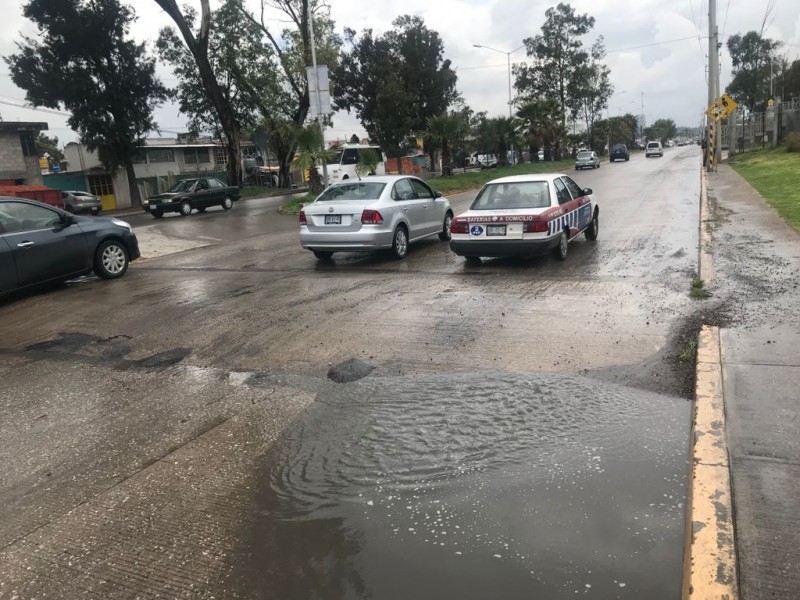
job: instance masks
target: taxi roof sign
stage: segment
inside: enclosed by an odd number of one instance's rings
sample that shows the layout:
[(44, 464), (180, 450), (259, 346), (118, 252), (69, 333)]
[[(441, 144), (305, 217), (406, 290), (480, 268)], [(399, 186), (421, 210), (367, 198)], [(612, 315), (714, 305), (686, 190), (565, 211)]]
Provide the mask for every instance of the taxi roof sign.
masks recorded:
[(738, 105), (731, 97), (726, 94), (724, 94), (716, 99), (715, 102), (704, 112), (715, 122), (728, 117), (737, 107)]

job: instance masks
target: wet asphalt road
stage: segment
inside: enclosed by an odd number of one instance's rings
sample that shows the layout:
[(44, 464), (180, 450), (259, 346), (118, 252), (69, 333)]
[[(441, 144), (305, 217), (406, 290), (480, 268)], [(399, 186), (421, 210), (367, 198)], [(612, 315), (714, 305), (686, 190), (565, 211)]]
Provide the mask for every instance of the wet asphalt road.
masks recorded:
[[(131, 217), (147, 257), (150, 245), (167, 239), (180, 252), (136, 263), (121, 281), (82, 280), (55, 290), (15, 298), (0, 305), (0, 346), (7, 394), (0, 405), (2, 456), (19, 456), (0, 471), (0, 597), (152, 597), (158, 593), (181, 597), (376, 598), (566, 598), (675, 598), (680, 590), (689, 409), (686, 368), (675, 359), (694, 310), (687, 291), (696, 266), (699, 177), (696, 148), (674, 148), (661, 159), (634, 158), (573, 176), (581, 187), (593, 187), (602, 207), (599, 242), (574, 241), (565, 264), (547, 257), (531, 260), (501, 259), (468, 266), (438, 240), (416, 244), (404, 262), (378, 255), (336, 255), (334, 264), (319, 263), (298, 245), (296, 217), (277, 215), (276, 200), (240, 202), (233, 211), (153, 220), (145, 215)], [(326, 380), (330, 367), (354, 358), (376, 367), (366, 379), (343, 385)], [(452, 197), (456, 212), (465, 208), (473, 194)]]

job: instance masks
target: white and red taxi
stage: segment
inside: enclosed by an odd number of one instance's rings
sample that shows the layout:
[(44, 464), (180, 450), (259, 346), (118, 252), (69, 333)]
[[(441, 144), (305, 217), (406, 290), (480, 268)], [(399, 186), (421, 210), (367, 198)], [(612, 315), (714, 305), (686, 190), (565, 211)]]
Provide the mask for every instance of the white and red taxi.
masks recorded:
[(482, 257), (531, 256), (553, 251), (562, 261), (567, 257), (568, 243), (582, 233), (591, 241), (596, 240), (599, 230), (599, 209), (590, 189), (581, 189), (570, 177), (563, 174), (532, 174), (501, 178), (488, 182), (480, 191), (468, 210), (452, 219), (450, 249), (468, 260), (478, 261)]

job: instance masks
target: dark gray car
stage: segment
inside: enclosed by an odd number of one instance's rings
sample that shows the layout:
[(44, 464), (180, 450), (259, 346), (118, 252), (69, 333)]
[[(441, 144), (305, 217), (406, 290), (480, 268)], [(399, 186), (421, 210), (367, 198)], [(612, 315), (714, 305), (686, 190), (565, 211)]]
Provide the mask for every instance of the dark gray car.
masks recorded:
[(137, 239), (128, 223), (114, 219), (78, 216), (39, 202), (13, 197), (0, 197), (0, 295), (43, 283), (65, 280), (94, 272), (100, 277), (110, 279), (122, 276), (127, 270), (129, 263), (140, 256)]
[(62, 199), (67, 211), (75, 214), (84, 213), (99, 214), (102, 209), (101, 201), (99, 197), (88, 192), (74, 190), (76, 191), (62, 191)]

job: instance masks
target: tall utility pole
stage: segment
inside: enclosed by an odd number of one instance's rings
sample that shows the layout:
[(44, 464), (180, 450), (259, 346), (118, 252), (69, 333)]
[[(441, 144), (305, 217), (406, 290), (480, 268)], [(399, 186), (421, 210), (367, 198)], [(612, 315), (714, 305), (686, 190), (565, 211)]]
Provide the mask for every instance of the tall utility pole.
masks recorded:
[[(719, 62), (718, 55), (719, 47), (716, 4), (716, 0), (709, 0), (709, 45), (708, 54), (709, 66), (708, 89), (708, 101), (707, 105), (711, 106), (719, 96)], [(707, 164), (708, 171), (712, 170), (711, 165), (717, 163), (721, 154), (720, 145), (719, 126), (709, 117), (707, 121), (710, 131), (713, 127), (714, 135), (713, 146), (714, 154), (713, 161), (708, 159)], [(712, 140), (707, 140), (709, 150), (712, 146)]]

